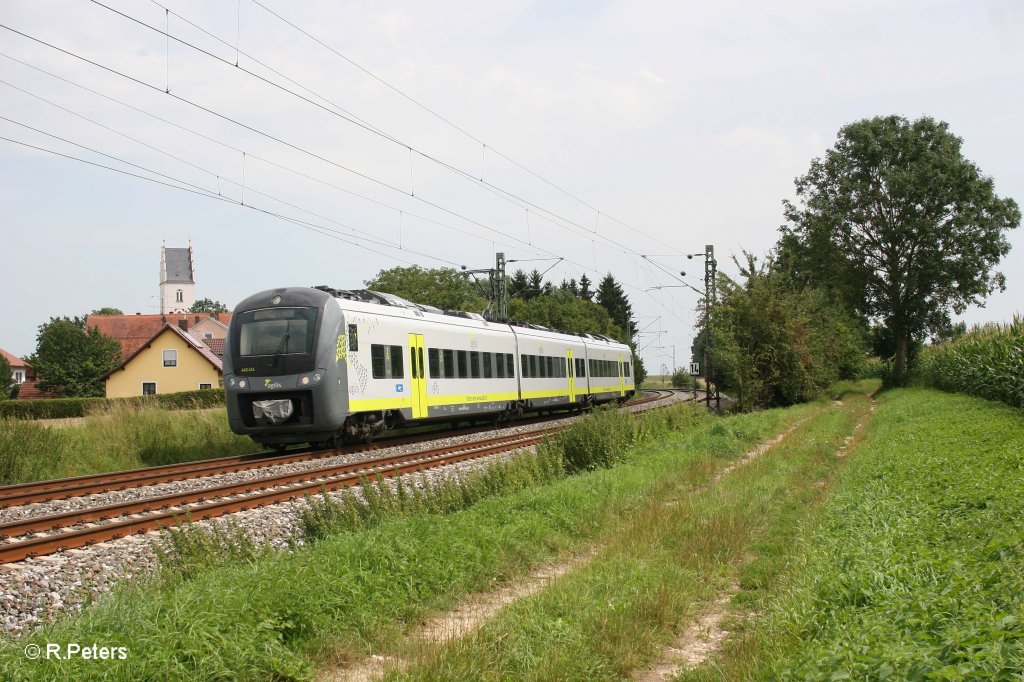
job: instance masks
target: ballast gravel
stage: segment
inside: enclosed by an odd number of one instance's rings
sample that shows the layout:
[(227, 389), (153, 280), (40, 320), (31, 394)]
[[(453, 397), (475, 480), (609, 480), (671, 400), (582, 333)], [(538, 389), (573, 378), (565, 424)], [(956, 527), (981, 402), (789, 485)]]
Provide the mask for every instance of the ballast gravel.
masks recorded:
[[(76, 612), (123, 581), (139, 576), (152, 576), (159, 567), (155, 547), (162, 541), (160, 533), (152, 532), (9, 564), (0, 564), (0, 631), (10, 637), (18, 637), (32, 632), (64, 614)], [(4, 509), (0, 511), (0, 523), (176, 493), (205, 489), (227, 484), (398, 454), (405, 454), (429, 448), (470, 443), (480, 439), (525, 433), (544, 427), (568, 424), (579, 417), (568, 417), (536, 425), (513, 426), (486, 432), (442, 438), (370, 451), (248, 470)], [(288, 550), (297, 537), (299, 500), (235, 513), (214, 519), (192, 522), (205, 530), (231, 525), (246, 532), (256, 544)], [(421, 485), (464, 475), (487, 466), (495, 460), (510, 458), (531, 447), (430, 469), (402, 479), (407, 483)], [(636, 412), (688, 399), (688, 394), (677, 393), (665, 399), (624, 408)], [(339, 493), (327, 493), (337, 498)]]

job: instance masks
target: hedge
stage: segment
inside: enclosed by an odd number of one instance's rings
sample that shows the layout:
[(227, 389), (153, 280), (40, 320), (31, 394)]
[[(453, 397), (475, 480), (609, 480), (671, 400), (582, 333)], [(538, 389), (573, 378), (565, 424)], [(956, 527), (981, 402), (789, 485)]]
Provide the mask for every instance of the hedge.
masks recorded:
[(29, 400), (0, 400), (0, 418), (33, 419), (49, 419), (73, 417), (82, 417), (89, 413), (113, 404), (132, 404), (141, 407), (157, 407), (167, 409), (200, 409), (225, 405), (225, 391), (219, 388), (124, 398), (64, 398)]

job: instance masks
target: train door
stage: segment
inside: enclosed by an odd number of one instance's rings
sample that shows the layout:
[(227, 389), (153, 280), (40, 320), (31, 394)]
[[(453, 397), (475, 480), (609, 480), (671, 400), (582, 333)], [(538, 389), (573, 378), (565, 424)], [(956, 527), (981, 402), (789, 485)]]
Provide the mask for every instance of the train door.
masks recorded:
[(412, 416), (415, 419), (428, 417), (426, 378), (424, 356), (424, 344), (423, 335), (409, 333), (409, 340), (410, 366)]
[(618, 358), (618, 370), (620, 397), (625, 395), (624, 367), (623, 360), (621, 354)]
[(573, 351), (570, 349), (566, 351), (567, 359), (567, 372), (568, 382), (569, 398), (570, 402), (574, 402), (576, 399), (575, 386), (575, 372)]

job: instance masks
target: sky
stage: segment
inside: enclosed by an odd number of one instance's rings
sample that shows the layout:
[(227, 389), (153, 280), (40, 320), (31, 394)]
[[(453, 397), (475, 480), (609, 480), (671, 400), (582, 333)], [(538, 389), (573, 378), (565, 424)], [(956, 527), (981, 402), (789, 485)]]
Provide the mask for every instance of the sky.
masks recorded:
[[(612, 273), (623, 283), (643, 333), (638, 341), (649, 372), (688, 363), (698, 294), (673, 277), (702, 288), (702, 260), (683, 257), (714, 244), (721, 271), (737, 274), (731, 256), (770, 251), (784, 222), (781, 201), (794, 198), (793, 180), (830, 147), (842, 125), (874, 115), (933, 116), (963, 139), (963, 154), (994, 180), (997, 194), (1024, 202), (1024, 5), (1013, 0), (945, 1), (613, 2), (408, 2), (119, 0), (5, 0), (0, 9), (0, 84), (0, 138), (0, 154), (1, 296), (0, 347), (21, 356), (33, 352), (38, 327), (54, 315), (80, 315), (107, 305), (132, 313), (158, 313), (160, 246), (194, 246), (198, 295), (234, 304), (265, 288), (324, 284), (356, 289), (382, 269), (400, 265), (490, 267), (498, 250), (525, 269), (539, 268), (553, 281)], [(1008, 288), (960, 317), (970, 323), (1011, 319), (1024, 295), (1024, 231), (1010, 232), (1011, 252), (1000, 266)]]

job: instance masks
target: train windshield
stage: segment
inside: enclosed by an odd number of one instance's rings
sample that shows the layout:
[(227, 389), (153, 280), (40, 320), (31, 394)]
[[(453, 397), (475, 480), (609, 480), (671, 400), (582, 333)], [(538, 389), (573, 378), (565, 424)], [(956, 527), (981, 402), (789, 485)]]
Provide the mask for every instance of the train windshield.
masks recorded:
[(238, 314), (239, 352), (241, 356), (278, 356), (310, 353), (312, 348), (317, 309), (310, 307), (294, 307), (254, 310)]

